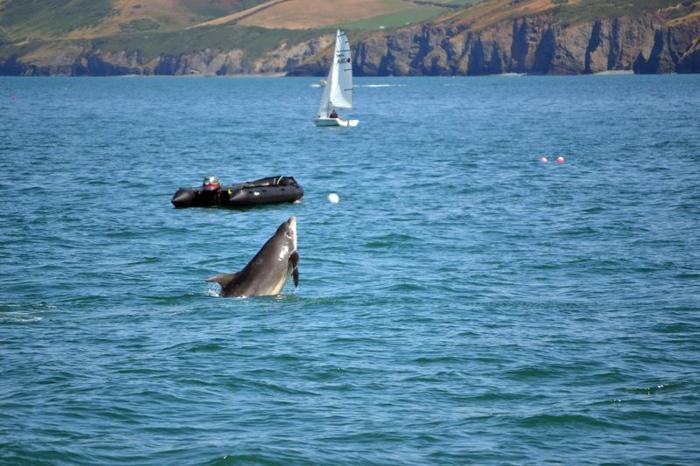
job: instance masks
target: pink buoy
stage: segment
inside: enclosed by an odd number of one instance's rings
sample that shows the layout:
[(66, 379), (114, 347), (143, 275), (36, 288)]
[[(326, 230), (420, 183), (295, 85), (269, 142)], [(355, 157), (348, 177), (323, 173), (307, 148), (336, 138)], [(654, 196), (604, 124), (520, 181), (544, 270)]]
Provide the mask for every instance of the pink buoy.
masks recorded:
[(556, 163), (561, 164), (565, 163), (565, 158), (562, 156), (560, 156), (556, 158)]

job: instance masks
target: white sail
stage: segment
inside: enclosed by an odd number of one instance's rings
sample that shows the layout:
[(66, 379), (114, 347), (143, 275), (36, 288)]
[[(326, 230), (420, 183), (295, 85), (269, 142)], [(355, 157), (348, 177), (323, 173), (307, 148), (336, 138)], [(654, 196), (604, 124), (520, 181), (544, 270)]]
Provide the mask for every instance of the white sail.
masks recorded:
[(318, 112), (318, 118), (327, 118), (331, 111), (330, 104), (330, 87), (329, 83), (333, 82), (332, 81), (333, 73), (333, 66), (331, 66), (326, 82), (322, 96)]
[(335, 108), (352, 109), (352, 63), (350, 46), (346, 34), (338, 29), (336, 39), (334, 60), (329, 73), (328, 87), (330, 87), (330, 92), (329, 97), (331, 106)]
[(353, 127), (358, 125), (359, 120), (352, 120), (344, 119), (337, 114), (336, 109), (352, 109), (352, 64), (350, 47), (346, 34), (338, 29), (336, 39), (334, 55), (322, 96), (315, 124), (319, 126), (336, 126)]

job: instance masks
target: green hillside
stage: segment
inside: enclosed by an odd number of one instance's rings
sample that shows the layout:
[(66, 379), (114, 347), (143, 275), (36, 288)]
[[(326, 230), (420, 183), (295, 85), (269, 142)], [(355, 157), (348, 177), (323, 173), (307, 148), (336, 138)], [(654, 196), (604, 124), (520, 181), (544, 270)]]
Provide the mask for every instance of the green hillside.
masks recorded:
[(92, 26), (97, 24), (112, 12), (112, 0), (56, 0), (52, 1), (40, 0), (7, 0), (0, 3), (0, 27), (8, 37), (15, 41), (43, 38), (59, 38), (72, 31), (80, 28)]
[(233, 25), (223, 25), (189, 30), (185, 32), (177, 31), (173, 32), (129, 34), (93, 39), (92, 43), (101, 50), (114, 52), (140, 50), (146, 60), (152, 59), (162, 53), (176, 55), (194, 50), (239, 48), (244, 49), (250, 58), (256, 58), (277, 47), (283, 42), (294, 44), (310, 39), (318, 35), (319, 31), (266, 29), (255, 27), (241, 27)]
[(270, 25), (254, 26), (240, 25), (237, 21), (198, 28), (202, 23), (235, 14), (268, 3), (268, 0), (173, 0), (171, 9), (157, 8), (157, 3), (149, 0), (134, 1), (104, 0), (0, 0), (0, 49), (0, 56), (35, 50), (49, 43), (63, 42), (67, 45), (87, 42), (105, 50), (139, 50), (148, 58), (162, 53), (174, 54), (205, 48), (221, 48), (234, 47), (242, 49), (252, 56), (259, 55), (284, 43), (293, 44), (328, 31), (337, 26), (360, 30), (370, 30), (382, 27), (392, 28), (427, 20), (452, 11), (455, 6), (472, 3), (476, 0), (437, 0), (428, 4), (407, 2), (403, 0), (376, 0), (379, 5), (386, 3), (387, 10), (395, 9), (394, 4), (402, 5), (400, 11), (385, 12), (380, 8), (374, 17), (353, 18), (333, 24), (323, 24), (311, 29), (287, 29)]

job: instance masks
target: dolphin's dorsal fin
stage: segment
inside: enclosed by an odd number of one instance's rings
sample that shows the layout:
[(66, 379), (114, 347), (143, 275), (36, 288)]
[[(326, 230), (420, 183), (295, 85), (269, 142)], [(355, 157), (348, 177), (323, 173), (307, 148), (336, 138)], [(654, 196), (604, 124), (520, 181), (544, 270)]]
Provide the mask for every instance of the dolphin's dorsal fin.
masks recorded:
[(205, 280), (208, 282), (214, 282), (219, 284), (223, 289), (230, 283), (238, 276), (240, 272), (234, 272), (236, 273), (220, 274), (210, 277)]
[(297, 251), (295, 251), (291, 256), (290, 254), (289, 262), (292, 267), (292, 275), (295, 287), (297, 287), (299, 282), (299, 271), (298, 267), (299, 259), (299, 255)]

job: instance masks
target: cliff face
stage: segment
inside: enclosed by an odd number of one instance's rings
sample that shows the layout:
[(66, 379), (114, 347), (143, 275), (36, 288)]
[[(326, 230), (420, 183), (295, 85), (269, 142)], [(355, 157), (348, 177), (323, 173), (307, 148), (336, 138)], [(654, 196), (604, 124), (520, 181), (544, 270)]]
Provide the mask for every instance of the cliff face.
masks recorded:
[[(380, 75), (478, 75), (508, 73), (548, 74), (577, 74), (619, 70), (630, 70), (641, 73), (700, 72), (700, 19), (671, 26), (660, 15), (649, 15), (602, 20), (574, 25), (561, 25), (552, 21), (551, 15), (542, 15), (503, 22), (474, 33), (464, 26), (445, 27), (425, 25), (403, 29), (391, 34), (372, 35), (357, 44), (354, 57), (354, 67), (357, 75), (373, 76)], [(321, 75), (328, 69), (328, 55), (299, 66), (291, 73), (300, 75)]]
[[(659, 13), (567, 25), (556, 22), (550, 12), (533, 16), (502, 21), (481, 30), (472, 30), (468, 24), (427, 24), (367, 35), (354, 44), (354, 68), (357, 76), (477, 75), (507, 73), (550, 74), (576, 74), (620, 70), (632, 70), (637, 73), (700, 72), (700, 17), (675, 23)], [(97, 75), (150, 74), (178, 75), (197, 74), (212, 75), (278, 73), (293, 75), (326, 75), (332, 51), (333, 37), (327, 35), (292, 46), (284, 45), (260, 57), (248, 58), (241, 49), (223, 50), (206, 49), (180, 55), (163, 55), (146, 60), (139, 51), (106, 52), (86, 46), (52, 47), (20, 57), (14, 56), (0, 62), (0, 74), (21, 75)]]
[(684, 53), (680, 60), (679, 65), (677, 71), (683, 73), (695, 73), (700, 72), (700, 37), (694, 41), (693, 46)]

